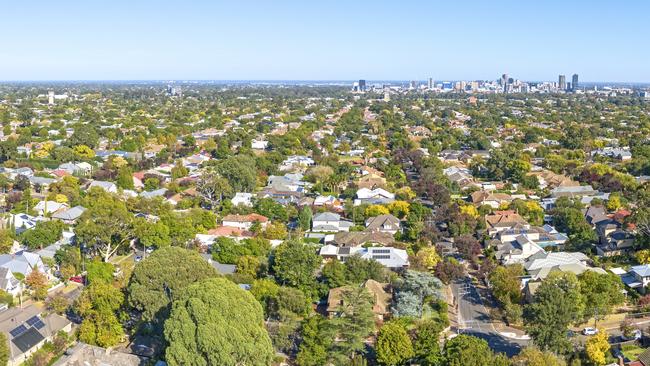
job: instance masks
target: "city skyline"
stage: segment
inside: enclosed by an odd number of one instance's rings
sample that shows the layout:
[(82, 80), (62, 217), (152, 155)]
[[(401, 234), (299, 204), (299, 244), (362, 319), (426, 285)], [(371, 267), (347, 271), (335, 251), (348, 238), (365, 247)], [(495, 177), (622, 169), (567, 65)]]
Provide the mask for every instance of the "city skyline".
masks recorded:
[[(72, 1), (16, 3), (6, 4), (0, 17), (0, 31), (8, 35), (0, 52), (0, 81), (43, 80), (358, 80), (428, 80), (493, 80), (504, 72), (523, 80), (556, 80), (558, 74), (581, 74), (581, 82), (650, 82), (650, 70), (644, 66), (650, 52), (643, 46), (644, 24), (650, 4), (639, 3), (622, 6), (606, 1), (565, 3), (551, 0), (542, 4), (523, 4), (513, 1), (490, 2), (468, 1), (456, 4), (409, 1), (396, 4), (386, 1), (345, 3), (341, 1), (325, 4), (290, 1), (270, 4), (257, 1), (226, 3), (194, 1), (177, 4), (171, 1), (129, 3), (120, 0), (105, 4), (77, 3)], [(567, 18), (557, 15), (558, 8)]]

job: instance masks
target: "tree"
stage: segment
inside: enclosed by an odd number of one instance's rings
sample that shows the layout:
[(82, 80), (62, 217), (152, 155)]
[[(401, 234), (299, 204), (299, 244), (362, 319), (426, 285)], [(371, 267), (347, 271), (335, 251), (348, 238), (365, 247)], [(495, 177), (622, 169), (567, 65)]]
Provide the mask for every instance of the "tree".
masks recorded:
[(173, 302), (171, 314), (164, 327), (164, 336), (169, 345), (166, 350), (165, 357), (169, 366), (186, 365), (238, 365), (265, 366), (270, 364), (274, 354), (270, 338), (263, 326), (263, 314), (261, 306), (252, 295), (228, 280), (221, 278), (209, 278), (188, 286)]
[(19, 238), (21, 243), (33, 250), (36, 249), (41, 249), (54, 243), (59, 240), (62, 234), (64, 225), (60, 220), (53, 220), (51, 221), (46, 221), (38, 222), (35, 227), (22, 233)]
[(331, 353), (331, 357), (341, 363), (353, 357), (364, 349), (364, 341), (374, 329), (374, 315), (372, 311), (373, 299), (365, 287), (348, 287), (341, 291), (341, 305), (337, 308), (336, 317), (332, 321), (336, 337), (339, 341), (333, 344)]
[(117, 178), (116, 179), (116, 183), (119, 188), (126, 189), (130, 189), (130, 190), (134, 189), (133, 173), (129, 167), (123, 167), (118, 170)]
[(376, 344), (377, 360), (384, 365), (400, 365), (414, 356), (414, 352), (412, 344), (407, 332), (403, 325), (396, 321), (392, 321), (384, 324), (380, 329)]
[(124, 302), (124, 297), (123, 292), (109, 284), (97, 282), (85, 288), (82, 293), (76, 301), (75, 309), (83, 318), (79, 331), (79, 339), (83, 342), (104, 347), (110, 347), (115, 345), (120, 342), (124, 334), (123, 329), (117, 315)]
[(502, 304), (509, 302), (515, 304), (519, 304), (521, 300), (520, 277), (524, 275), (524, 269), (519, 263), (514, 265), (506, 266), (498, 266), (489, 276), (489, 280), (492, 287), (492, 292), (496, 299)]
[(366, 208), (364, 213), (366, 217), (373, 217), (381, 215), (386, 215), (390, 213), (389, 209), (385, 206), (376, 204), (375, 205), (371, 205)]
[(397, 294), (394, 304), (393, 313), (395, 317), (414, 317), (418, 318), (423, 315), (425, 303), (432, 299), (440, 299), (441, 295), (440, 291), (443, 286), (440, 280), (428, 273), (409, 270), (405, 273), (403, 280), (396, 285)]
[(301, 229), (305, 231), (309, 230), (311, 228), (311, 224), (313, 216), (312, 209), (308, 206), (304, 206), (301, 210), (298, 217), (298, 224)]
[(571, 349), (571, 344), (567, 338), (567, 329), (569, 325), (579, 322), (582, 318), (584, 307), (584, 302), (576, 276), (572, 273), (564, 273), (552, 272), (539, 287), (531, 303), (524, 308), (524, 319), (527, 332), (532, 338), (534, 343), (542, 350), (547, 350), (557, 353), (565, 353)]
[(171, 239), (169, 235), (170, 231), (168, 227), (161, 221), (151, 222), (143, 218), (136, 218), (134, 225), (134, 236), (139, 240), (140, 244), (146, 247), (162, 248), (171, 244)]
[(404, 201), (395, 201), (388, 204), (387, 207), (391, 214), (401, 219), (405, 218), (409, 213), (410, 209), (410, 205), (408, 202)]
[(87, 277), (89, 284), (98, 283), (108, 284), (112, 283), (114, 278), (113, 274), (115, 270), (114, 266), (110, 263), (102, 262), (97, 258), (87, 264)]
[(183, 289), (201, 280), (218, 276), (217, 271), (196, 252), (177, 247), (167, 247), (155, 251), (135, 267), (128, 288), (128, 301), (129, 305), (141, 312), (144, 319), (148, 321), (164, 321), (168, 312), (168, 308), (172, 300), (179, 296)]
[(8, 343), (7, 338), (4, 332), (3, 332), (1, 333), (0, 334), (0, 365), (7, 365), (10, 357), (10, 352)]
[(433, 246), (429, 246), (420, 249), (415, 256), (415, 262), (416, 266), (429, 270), (434, 270), (436, 266), (442, 259)]
[(465, 259), (474, 261), (481, 252), (481, 246), (479, 242), (471, 235), (466, 234), (458, 237), (454, 240), (454, 245), (458, 250), (458, 251)]
[(173, 179), (176, 179), (184, 177), (189, 173), (189, 170), (183, 165), (181, 160), (177, 160), (174, 167), (171, 170), (171, 174)]
[(60, 315), (64, 313), (70, 304), (68, 299), (61, 293), (57, 293), (48, 297), (46, 301), (46, 308), (50, 311), (52, 311)]
[(146, 178), (143, 183), (144, 183), (144, 190), (147, 191), (152, 191), (156, 190), (161, 187), (160, 186), (160, 181), (159, 179), (154, 177), (149, 177), (151, 178)]
[(580, 290), (584, 299), (585, 306), (585, 318), (594, 317), (595, 321), (601, 320), (607, 315), (611, 313), (614, 306), (622, 304), (626, 299), (622, 292), (623, 286), (620, 277), (612, 273), (599, 273), (592, 271), (586, 271), (579, 276)]
[(85, 244), (96, 251), (106, 263), (113, 254), (123, 247), (128, 245), (133, 236), (133, 228), (132, 226), (133, 216), (127, 209), (124, 203), (104, 192), (100, 189), (96, 190), (93, 189), (87, 198), (90, 205), (80, 218), (75, 229), (76, 237), (79, 242)]
[(331, 332), (331, 327), (327, 320), (320, 315), (316, 314), (311, 316), (303, 321), (301, 332), (302, 336), (302, 341), (300, 345), (296, 360), (297, 365), (302, 366), (319, 366), (327, 364), (328, 358), (328, 351), (332, 344), (333, 338)]
[(73, 148), (75, 156), (75, 157), (80, 160), (90, 160), (94, 158), (95, 156), (95, 152), (89, 146), (85, 145), (77, 145)]
[(88, 147), (93, 148), (97, 146), (99, 139), (99, 135), (91, 125), (87, 124), (83, 124), (76, 126), (73, 133), (66, 141), (68, 146), (85, 145)]
[(320, 258), (316, 253), (314, 248), (297, 240), (290, 240), (284, 242), (277, 247), (274, 253), (273, 262), (273, 269), (280, 282), (295, 287), (303, 288), (314, 283), (315, 279), (314, 274), (321, 262)]
[(47, 295), (47, 290), (49, 287), (47, 276), (37, 268), (35, 268), (25, 277), (25, 283), (32, 291), (32, 297), (37, 300), (43, 300)]
[(593, 364), (598, 365), (604, 365), (606, 362), (606, 356), (610, 348), (607, 332), (601, 329), (597, 334), (589, 337), (586, 342), (585, 346), (585, 350), (588, 358)]
[(255, 167), (255, 162), (251, 157), (244, 155), (239, 155), (235, 156), (232, 156), (220, 162), (217, 166), (217, 172), (228, 181), (233, 190), (240, 192), (251, 192), (256, 187), (257, 177), (257, 173)]
[(446, 342), (443, 353), (446, 361), (446, 366), (463, 366), (467, 365), (482, 366), (493, 366), (494, 364), (495, 356), (485, 340), (471, 336), (462, 334), (454, 338), (453, 338)]
[(221, 203), (224, 198), (229, 197), (233, 194), (233, 189), (227, 179), (214, 172), (206, 172), (198, 179), (196, 186), (197, 191), (201, 196), (202, 199), (208, 202), (213, 209), (217, 207)]
[(437, 365), (442, 363), (442, 356), (439, 343), (440, 337), (440, 333), (447, 325), (433, 319), (426, 319), (417, 323), (415, 335), (414, 351), (416, 359), (425, 365)]
[(534, 347), (530, 346), (523, 349), (518, 355), (513, 358), (511, 362), (512, 366), (566, 366), (566, 362), (554, 354), (550, 352), (544, 352)]
[(0, 254), (7, 254), (11, 251), (13, 244), (14, 240), (12, 236), (10, 231), (7, 229), (0, 229)]

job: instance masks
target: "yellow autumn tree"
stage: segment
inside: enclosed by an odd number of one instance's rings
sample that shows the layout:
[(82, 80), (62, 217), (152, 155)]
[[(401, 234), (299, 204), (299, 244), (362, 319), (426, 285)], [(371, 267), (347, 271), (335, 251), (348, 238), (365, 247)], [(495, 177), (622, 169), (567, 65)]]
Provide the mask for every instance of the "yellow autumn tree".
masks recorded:
[(59, 203), (67, 203), (68, 201), (68, 197), (66, 195), (62, 194), (56, 194), (55, 197), (55, 201)]
[(381, 215), (389, 214), (390, 213), (389, 209), (385, 206), (381, 205), (371, 205), (366, 208), (365, 213), (366, 217), (373, 217)]
[(606, 362), (606, 355), (610, 348), (610, 345), (608, 341), (608, 335), (602, 328), (596, 335), (592, 336), (586, 341), (585, 348), (588, 357), (590, 361), (596, 365), (604, 365)]
[(410, 210), (410, 205), (408, 202), (404, 201), (395, 201), (390, 203), (387, 207), (390, 212), (390, 213), (399, 218), (403, 218), (408, 215), (408, 214)]
[(639, 250), (634, 254), (635, 258), (638, 262), (642, 264), (646, 264), (650, 263), (650, 249), (642, 249), (644, 250)]
[(78, 145), (74, 147), (74, 152), (76, 156), (80, 159), (93, 159), (95, 156), (95, 152), (89, 147), (85, 145)]
[(428, 246), (430, 247), (425, 247), (419, 250), (415, 256), (415, 260), (418, 266), (431, 270), (436, 267), (437, 264), (441, 261), (441, 257), (433, 246)]
[(459, 207), (461, 213), (465, 214), (474, 218), (478, 218), (479, 217), (479, 213), (476, 207), (472, 205), (464, 205)]

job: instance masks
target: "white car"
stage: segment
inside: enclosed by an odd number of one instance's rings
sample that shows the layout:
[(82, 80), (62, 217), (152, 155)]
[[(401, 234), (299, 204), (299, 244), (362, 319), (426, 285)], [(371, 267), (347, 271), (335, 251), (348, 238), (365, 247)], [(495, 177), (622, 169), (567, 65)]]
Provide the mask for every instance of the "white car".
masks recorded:
[(591, 327), (587, 327), (583, 329), (582, 334), (585, 335), (595, 335), (598, 333), (598, 329)]

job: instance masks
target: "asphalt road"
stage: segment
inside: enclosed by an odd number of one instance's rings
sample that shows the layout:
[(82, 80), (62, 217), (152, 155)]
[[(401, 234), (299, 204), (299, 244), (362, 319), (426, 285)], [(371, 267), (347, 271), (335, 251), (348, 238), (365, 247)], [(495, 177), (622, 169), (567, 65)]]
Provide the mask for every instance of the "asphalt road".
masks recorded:
[(522, 347), (524, 347), (528, 344), (528, 340), (522, 340), (507, 338), (498, 333), (491, 322), (489, 314), (477, 290), (473, 285), (469, 277), (467, 277), (452, 284), (452, 291), (458, 304), (458, 313), (459, 333), (472, 335), (486, 340), (492, 349), (496, 352), (504, 353), (509, 356), (513, 356), (519, 353)]

